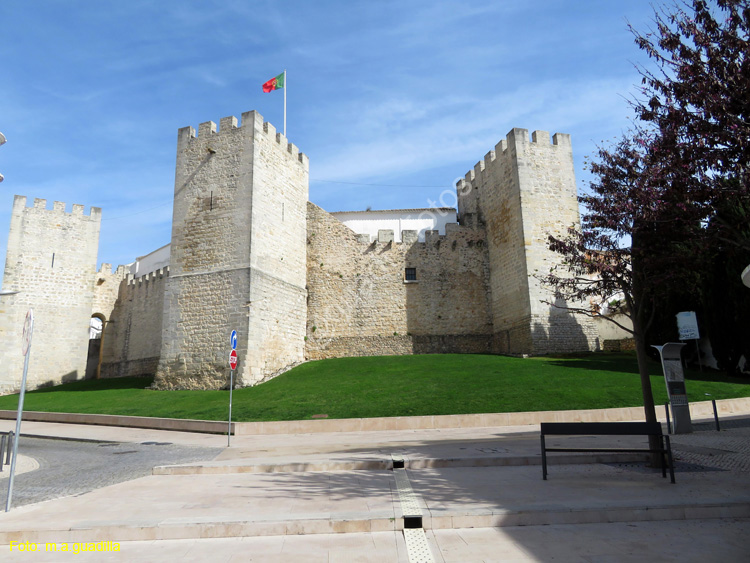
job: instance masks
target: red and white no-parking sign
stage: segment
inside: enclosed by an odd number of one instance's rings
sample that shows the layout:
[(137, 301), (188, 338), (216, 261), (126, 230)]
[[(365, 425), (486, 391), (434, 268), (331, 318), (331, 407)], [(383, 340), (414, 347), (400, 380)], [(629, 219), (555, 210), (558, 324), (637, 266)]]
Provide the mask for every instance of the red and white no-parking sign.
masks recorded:
[(236, 350), (232, 350), (230, 353), (229, 360), (229, 364), (231, 369), (234, 370), (236, 369), (238, 358)]

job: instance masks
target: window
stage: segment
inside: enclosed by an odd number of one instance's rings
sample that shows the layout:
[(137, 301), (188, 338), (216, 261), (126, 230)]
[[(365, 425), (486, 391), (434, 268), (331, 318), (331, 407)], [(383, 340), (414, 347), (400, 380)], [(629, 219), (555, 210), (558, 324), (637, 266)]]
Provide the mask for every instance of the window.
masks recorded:
[(416, 281), (417, 279), (416, 268), (407, 268), (409, 267), (405, 268), (405, 281)]

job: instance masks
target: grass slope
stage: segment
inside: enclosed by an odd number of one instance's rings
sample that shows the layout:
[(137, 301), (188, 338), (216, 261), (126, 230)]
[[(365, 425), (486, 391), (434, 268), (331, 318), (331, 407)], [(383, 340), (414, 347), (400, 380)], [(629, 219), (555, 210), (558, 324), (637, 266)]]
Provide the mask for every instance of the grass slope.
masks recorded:
[[(235, 390), (233, 397), (233, 421), (303, 420), (318, 414), (326, 414), (331, 418), (377, 417), (604, 408), (643, 405), (635, 357), (630, 354), (592, 354), (576, 357), (557, 358), (543, 357), (522, 359), (501, 356), (444, 354), (330, 359), (306, 363), (260, 386)], [(228, 408), (228, 391), (157, 391), (146, 389), (151, 382), (150, 378), (122, 378), (118, 379), (81, 381), (26, 393), (24, 408), (32, 411), (95, 413), (214, 420), (226, 420)], [(728, 378), (715, 372), (707, 373), (689, 372), (687, 386), (690, 401), (750, 396), (750, 380)], [(652, 363), (652, 387), (657, 405), (667, 401), (660, 364)], [(0, 397), (0, 409), (17, 409), (17, 395)]]

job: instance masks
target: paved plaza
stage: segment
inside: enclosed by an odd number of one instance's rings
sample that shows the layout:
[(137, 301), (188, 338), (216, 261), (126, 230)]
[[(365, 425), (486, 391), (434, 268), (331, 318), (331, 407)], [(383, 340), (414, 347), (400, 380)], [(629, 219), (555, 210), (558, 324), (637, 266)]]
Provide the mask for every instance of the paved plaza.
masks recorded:
[[(24, 421), (19, 450), (26, 460), (26, 471), (17, 476), (12, 511), (0, 514), (0, 552), (7, 561), (379, 561), (409, 562), (570, 561), (747, 561), (750, 543), (750, 417), (723, 419), (720, 433), (709, 420), (695, 425), (695, 433), (672, 436), (677, 483), (673, 484), (631, 454), (560, 454), (551, 462), (548, 481), (542, 481), (538, 426), (340, 432), (234, 436), (228, 448), (226, 435)], [(633, 437), (607, 438), (607, 445), (633, 446)], [(13, 421), (0, 421), (0, 430), (11, 430)], [(394, 468), (394, 461), (403, 460), (404, 469)], [(601, 438), (582, 438), (588, 445)]]

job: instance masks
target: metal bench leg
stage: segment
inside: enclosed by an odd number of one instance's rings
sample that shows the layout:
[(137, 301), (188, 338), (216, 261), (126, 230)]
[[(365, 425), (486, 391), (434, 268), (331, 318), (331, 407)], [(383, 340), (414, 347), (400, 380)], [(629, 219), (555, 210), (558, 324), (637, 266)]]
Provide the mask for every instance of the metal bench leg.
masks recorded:
[(664, 436), (666, 443), (666, 447), (668, 459), (669, 468), (671, 481), (672, 484), (675, 484), (674, 466), (671, 448), (671, 442), (669, 436)]
[(666, 479), (666, 466), (667, 462), (666, 457), (667, 453), (663, 434), (660, 438), (660, 452), (659, 450), (660, 458), (660, 462), (662, 473), (662, 477)]
[(545, 438), (543, 434), (541, 436), (541, 448), (542, 458), (543, 476), (543, 480), (547, 480), (547, 464), (546, 453)]

